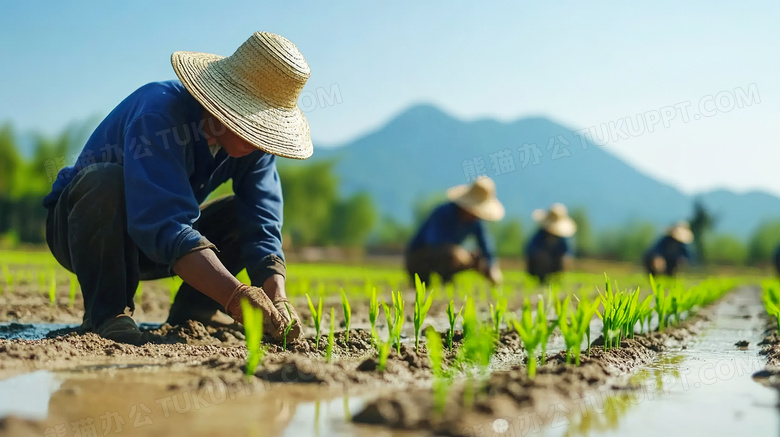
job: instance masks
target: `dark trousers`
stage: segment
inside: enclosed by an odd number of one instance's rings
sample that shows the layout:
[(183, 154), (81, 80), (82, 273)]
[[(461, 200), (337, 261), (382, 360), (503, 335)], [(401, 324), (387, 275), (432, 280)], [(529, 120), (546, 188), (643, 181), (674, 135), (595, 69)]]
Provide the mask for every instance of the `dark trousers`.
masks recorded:
[(563, 271), (563, 256), (558, 256), (554, 254), (543, 251), (538, 251), (529, 255), (527, 261), (527, 270), (529, 274), (538, 278), (540, 282), (545, 282), (548, 276), (552, 274), (558, 273)]
[[(135, 244), (128, 233), (123, 167), (115, 164), (100, 163), (83, 168), (65, 189), (56, 204), (49, 211), (46, 227), (46, 240), (51, 251), (60, 264), (77, 276), (83, 293), (85, 312), (85, 325), (95, 329), (108, 319), (134, 309), (133, 298), (140, 280), (158, 279), (173, 276), (169, 266), (151, 261)], [(201, 215), (193, 227), (218, 248), (218, 258), (234, 276), (244, 268), (240, 260), (240, 243), (236, 220), (236, 205), (232, 195), (204, 204), (201, 208)], [(219, 304), (184, 282), (175, 297), (174, 306), (190, 306), (204, 310), (221, 309)]]
[(487, 274), (489, 267), (486, 259), (478, 253), (472, 253), (457, 245), (441, 245), (425, 247), (407, 252), (405, 256), (406, 269), (413, 284), (414, 282), (414, 275), (418, 274), (422, 282), (430, 284), (430, 274), (435, 273), (440, 275), (444, 283), (451, 282), (456, 273), (470, 269), (474, 269), (483, 274)]

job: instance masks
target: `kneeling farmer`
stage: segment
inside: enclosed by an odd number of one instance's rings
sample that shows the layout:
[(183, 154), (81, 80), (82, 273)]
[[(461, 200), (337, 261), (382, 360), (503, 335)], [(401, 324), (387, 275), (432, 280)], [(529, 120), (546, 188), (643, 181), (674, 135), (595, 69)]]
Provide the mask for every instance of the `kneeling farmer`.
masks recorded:
[[(423, 282), (429, 282), (431, 273), (438, 273), (445, 283), (451, 281), (455, 273), (470, 269), (475, 269), (484, 275), (494, 284), (499, 284), (502, 280), (502, 274), (496, 263), (493, 246), (488, 237), (482, 220), (495, 221), (502, 219), (505, 212), (503, 206), (496, 197), (495, 183), (489, 178), (484, 177), (477, 180), (470, 186), (462, 185), (451, 188), (447, 193), (450, 202), (437, 207), (423, 224), (408, 246), (406, 253), (406, 268), (412, 280), (417, 273)], [(476, 237), (480, 252), (472, 253), (460, 246), (470, 234)]]
[[(190, 319), (206, 322), (219, 322), (220, 309), (241, 323), (240, 301), (245, 299), (264, 312), (265, 332), (280, 341), (285, 326), (294, 323), (289, 340), (300, 335), (300, 322), (295, 312), (288, 316), (285, 288), (285, 262), (281, 247), (282, 195), (275, 156), (304, 159), (312, 155), (309, 126), (296, 101), (311, 72), (305, 60), (294, 44), (279, 35), (257, 32), (228, 57), (192, 52), (175, 52), (170, 60), (180, 81), (149, 83), (128, 96), (101, 122), (84, 147), (75, 166), (62, 169), (44, 203), (48, 210), (46, 240), (57, 261), (77, 275), (84, 297), (85, 325), (107, 339), (134, 344), (142, 343), (142, 336), (132, 317), (134, 294), (139, 281), (177, 275), (184, 281), (171, 308), (168, 323), (177, 324)], [(211, 191), (231, 178), (235, 195), (200, 206)], [(254, 286), (244, 285), (234, 276), (245, 267)]]
[(644, 256), (644, 262), (647, 272), (655, 276), (662, 275), (673, 276), (677, 273), (678, 264), (683, 260), (691, 261), (691, 255), (688, 246), (693, 240), (694, 236), (687, 222), (679, 222), (668, 229), (665, 235), (658, 240), (655, 245), (646, 252)]
[(539, 229), (526, 246), (527, 264), (527, 270), (529, 274), (536, 277), (541, 282), (545, 282), (549, 275), (562, 272), (566, 264), (566, 260), (570, 252), (569, 244), (566, 240), (576, 233), (577, 227), (575, 221), (568, 215), (568, 211), (564, 204), (554, 203), (549, 210), (538, 209), (533, 211), (532, 218), (539, 224)]

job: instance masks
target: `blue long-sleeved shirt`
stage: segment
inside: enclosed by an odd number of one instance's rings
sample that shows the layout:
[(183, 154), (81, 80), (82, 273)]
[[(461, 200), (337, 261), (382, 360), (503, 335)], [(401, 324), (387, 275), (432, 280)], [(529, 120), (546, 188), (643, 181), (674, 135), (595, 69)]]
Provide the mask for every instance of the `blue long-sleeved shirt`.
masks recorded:
[(222, 149), (213, 157), (203, 131), (205, 110), (178, 81), (150, 83), (141, 87), (125, 99), (100, 123), (87, 142), (74, 166), (63, 168), (59, 173), (50, 194), (44, 198), (44, 206), (53, 207), (63, 190), (81, 169), (94, 163), (115, 163), (124, 167), (128, 233), (137, 246), (152, 260), (170, 266), (181, 257), (202, 244), (203, 236), (192, 227), (200, 214), (199, 205), (222, 183), (232, 178), (237, 208), (237, 224), (242, 236), (242, 256), (253, 283), (261, 283), (268, 275), (268, 268), (273, 264), (284, 266), (281, 236), (283, 201), (275, 156), (258, 150), (240, 158), (231, 157)]
[(488, 237), (485, 227), (482, 221), (465, 222), (460, 219), (458, 212), (459, 207), (455, 204), (450, 202), (437, 207), (423, 224), (408, 246), (408, 250), (412, 251), (423, 247), (450, 244), (460, 245), (469, 235), (475, 235), (479, 248), (490, 264), (494, 263), (495, 253), (492, 242)]
[(526, 246), (526, 256), (532, 256), (543, 252), (555, 257), (562, 257), (570, 253), (569, 245), (566, 238), (553, 235), (548, 232), (544, 229), (539, 229)]
[(690, 262), (693, 262), (693, 257), (686, 244), (683, 243), (676, 240), (670, 236), (666, 235), (658, 240), (654, 246), (645, 254), (645, 258), (660, 256), (664, 258), (665, 262), (669, 265), (676, 265), (677, 261), (682, 258), (686, 259)]

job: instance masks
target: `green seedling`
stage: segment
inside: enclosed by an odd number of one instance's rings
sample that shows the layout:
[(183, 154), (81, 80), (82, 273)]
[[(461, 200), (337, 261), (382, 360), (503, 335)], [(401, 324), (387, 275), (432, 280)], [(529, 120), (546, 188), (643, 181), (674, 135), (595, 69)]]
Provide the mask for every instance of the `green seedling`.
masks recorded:
[(346, 327), (345, 336), (345, 341), (347, 345), (349, 342), (349, 337), (351, 317), (351, 308), (346, 294), (342, 288), (341, 294), (343, 313)]
[(580, 364), (581, 345), (583, 339), (587, 334), (588, 349), (590, 342), (589, 334), (590, 330), (590, 322), (600, 303), (598, 300), (590, 302), (584, 297), (579, 302), (576, 310), (572, 313), (570, 308), (571, 294), (562, 302), (556, 299), (556, 311), (558, 318), (558, 324), (565, 342), (566, 352), (566, 362), (570, 363), (573, 356), (576, 365)]
[(49, 296), (50, 306), (53, 307), (55, 306), (56, 296), (56, 285), (57, 287), (55, 273), (53, 272), (52, 271), (51, 276), (49, 288)]
[(546, 364), (546, 353), (548, 341), (554, 327), (550, 325), (547, 319), (546, 311), (543, 299), (541, 295), (539, 298), (536, 316), (536, 323), (541, 333), (540, 347), (541, 351), (540, 356), (542, 365)]
[(780, 335), (780, 288), (777, 283), (773, 281), (772, 283), (765, 284), (763, 287), (762, 299), (766, 310), (768, 314), (776, 319), (777, 323), (777, 331)]
[(443, 347), (441, 337), (431, 326), (426, 331), (427, 347), (431, 363), (432, 371), (434, 378), (433, 387), (435, 403), (435, 411), (439, 414), (443, 413), (446, 404), (448, 383), (446, 375), (443, 369)]
[(247, 376), (253, 375), (266, 352), (265, 348), (261, 347), (263, 332), (263, 315), (262, 310), (254, 308), (247, 299), (242, 299), (241, 305), (248, 357), (245, 372)]
[(319, 350), (320, 330), (322, 318), (322, 300), (321, 296), (318, 300), (318, 304), (316, 308), (313, 303), (308, 294), (306, 294), (307, 299), (310, 311), (312, 313), (312, 317), (316, 336), (315, 339), (315, 349)]
[(600, 294), (601, 301), (604, 308), (604, 313), (599, 315), (603, 322), (602, 334), (604, 338), (604, 350), (619, 346), (621, 333), (627, 323), (630, 301), (620, 290), (614, 292), (609, 278), (605, 275), (606, 281), (605, 292)]
[(384, 301), (383, 306), (387, 321), (389, 334), (388, 342), (395, 345), (399, 354), (400, 354), (401, 338), (402, 327), (404, 322), (404, 302), (400, 291), (396, 292), (391, 292), (393, 307), (393, 313)]
[(326, 351), (326, 361), (331, 363), (335, 336), (335, 311), (333, 307), (331, 307), (330, 318), (330, 328), (328, 336), (328, 341)]
[(76, 296), (78, 284), (78, 280), (75, 273), (71, 273), (69, 283), (69, 308), (73, 308), (75, 303)]
[(387, 361), (391, 347), (391, 344), (388, 342), (381, 342), (381, 340), (378, 340), (378, 364), (377, 368), (379, 372), (384, 372), (386, 368)]
[(448, 318), (450, 330), (447, 333), (447, 342), (449, 351), (452, 352), (453, 348), (453, 341), (455, 326), (458, 318), (461, 314), (463, 310), (463, 305), (457, 313), (455, 313), (454, 308), (454, 300), (450, 300), (446, 309), (446, 313)]
[(500, 334), (500, 324), (501, 324), (505, 314), (507, 306), (507, 301), (501, 298), (495, 308), (491, 302), (490, 306), (491, 320), (492, 320), (494, 333), (496, 340), (498, 341)]
[(290, 319), (290, 321), (284, 330), (283, 346), (283, 350), (287, 350), (287, 337), (293, 326), (295, 322), (288, 304), (286, 303), (285, 302), (285, 307), (287, 312)]
[(369, 312), (370, 332), (372, 340), (376, 346), (378, 346), (377, 339), (376, 327), (376, 323), (379, 313), (379, 302), (377, 299), (376, 287), (373, 287), (369, 304)]
[(414, 314), (415, 340), (415, 351), (418, 351), (419, 347), (419, 338), (421, 327), (432, 304), (433, 296), (432, 292), (426, 297), (426, 288), (424, 283), (420, 280), (419, 276), (415, 273), (415, 287), (416, 291), (415, 295)]
[[(547, 328), (546, 319), (543, 327), (538, 322), (538, 316), (536, 322), (532, 316), (530, 300), (525, 297), (520, 318), (512, 320), (512, 324), (519, 335), (522, 341), (528, 357), (527, 371), (530, 378), (534, 378), (536, 374), (536, 352), (542, 341), (544, 332)], [(543, 304), (540, 299), (538, 307), (543, 309)]]

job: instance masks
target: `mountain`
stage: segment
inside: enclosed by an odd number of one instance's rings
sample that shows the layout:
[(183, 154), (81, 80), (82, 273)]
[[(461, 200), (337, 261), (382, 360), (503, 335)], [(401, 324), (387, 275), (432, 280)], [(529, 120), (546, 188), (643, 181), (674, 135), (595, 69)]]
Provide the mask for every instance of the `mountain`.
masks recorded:
[[(585, 207), (595, 229), (605, 229), (634, 221), (648, 221), (662, 227), (689, 216), (692, 209), (692, 197), (637, 170), (604, 149), (575, 134), (573, 130), (545, 118), (524, 118), (509, 123), (488, 119), (465, 121), (453, 117), (430, 105), (418, 105), (405, 110), (380, 128), (339, 147), (315, 149), (315, 159), (335, 159), (342, 190), (347, 194), (363, 190), (372, 194), (382, 214), (407, 223), (411, 221), (414, 202), (439, 193), (454, 185), (467, 183), (470, 170), (482, 160), (486, 174), (495, 180), (499, 197), (505, 205), (508, 217), (518, 217), (529, 223), (532, 209), (546, 207), (557, 201), (571, 207)], [(747, 237), (762, 220), (780, 216), (780, 199), (765, 193), (738, 194), (722, 190), (700, 194), (701, 199), (719, 218), (717, 231)], [(498, 154), (508, 151), (509, 158), (503, 162), (514, 166), (498, 167)]]

